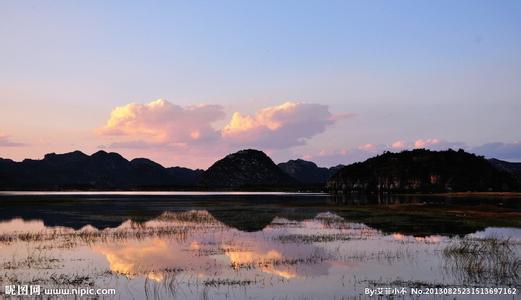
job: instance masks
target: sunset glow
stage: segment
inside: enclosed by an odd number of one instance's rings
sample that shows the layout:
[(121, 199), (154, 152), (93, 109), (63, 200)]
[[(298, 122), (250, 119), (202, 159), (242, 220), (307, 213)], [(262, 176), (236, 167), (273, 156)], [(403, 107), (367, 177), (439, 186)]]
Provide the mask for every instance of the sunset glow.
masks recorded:
[[(2, 69), (0, 76), (0, 157), (20, 161), (26, 158), (38, 159), (51, 152), (62, 153), (79, 150), (91, 155), (101, 149), (120, 153), (126, 158), (147, 157), (164, 165), (206, 168), (224, 155), (244, 148), (254, 148), (267, 152), (277, 162), (300, 158), (312, 159), (321, 167), (360, 161), (383, 152), (420, 148), (440, 150), (452, 148), (512, 161), (521, 161), (521, 137), (518, 128), (521, 65), (520, 4), (513, 0), (497, 6), (485, 1), (464, 1), (455, 3), (359, 3), (351, 1), (309, 5), (272, 2), (185, 5), (181, 2), (161, 2), (154, 5), (143, 3), (121, 7), (115, 3), (90, 2), (73, 5), (49, 5), (45, 2), (0, 3), (0, 32)], [(295, 13), (281, 17), (283, 10)]]
[(361, 0), (129, 1), (0, 0), (0, 299), (28, 298), (43, 299), (348, 299), (513, 298), (520, 293), (521, 268), (521, 0), (416, 0), (368, 1)]

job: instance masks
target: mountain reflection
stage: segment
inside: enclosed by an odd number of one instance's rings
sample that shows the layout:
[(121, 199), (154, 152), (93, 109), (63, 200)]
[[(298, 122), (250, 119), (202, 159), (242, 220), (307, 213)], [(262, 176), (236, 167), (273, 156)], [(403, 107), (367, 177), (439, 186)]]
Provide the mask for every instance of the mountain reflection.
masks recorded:
[[(324, 211), (331, 211), (352, 222), (361, 222), (387, 233), (399, 232), (409, 235), (465, 235), (486, 228), (459, 218), (447, 218), (441, 219), (435, 215), (426, 215), (420, 218), (409, 217), (401, 215), (372, 214), (346, 210), (351, 205), (364, 205), (373, 203), (385, 205), (400, 205), (400, 201), (411, 203), (419, 203), (423, 201), (431, 201), (426, 197), (402, 197), (377, 201), (371, 198), (360, 196), (348, 198), (329, 197), (325, 195), (313, 196), (300, 195), (296, 196), (264, 195), (260, 196), (234, 195), (167, 196), (133, 195), (36, 195), (26, 196), (0, 195), (0, 221), (18, 218), (25, 220), (41, 220), (46, 227), (65, 227), (78, 230), (88, 225), (98, 229), (115, 228), (127, 220), (141, 223), (156, 219), (165, 211), (180, 212), (194, 210), (205, 210), (223, 225), (245, 232), (254, 232), (261, 231), (271, 224), (275, 218), (284, 218), (297, 221), (309, 219)], [(517, 199), (505, 199), (503, 205), (508, 206)], [(458, 198), (458, 202), (464, 201)]]
[[(441, 284), (457, 285), (463, 282), (475, 281), (481, 284), (509, 284), (520, 278), (519, 230), (491, 228), (476, 232), (464, 238), (441, 235), (416, 236), (397, 231), (388, 233), (361, 223), (349, 221), (333, 211), (324, 211), (314, 214), (315, 210), (307, 210), (297, 219), (291, 211), (265, 210), (260, 218), (270, 217), (271, 221), (260, 230), (254, 231), (241, 230), (222, 221), (207, 210), (194, 209), (183, 211), (167, 211), (145, 221), (126, 220), (113, 227), (99, 228), (89, 224), (77, 229), (65, 226), (48, 226), (41, 220), (25, 220), (18, 218), (0, 222), (0, 279), (4, 282), (30, 282), (49, 287), (61, 282), (65, 285), (84, 285), (104, 287), (109, 283), (117, 287), (122, 299), (171, 298), (187, 299), (222, 298), (272, 298), (287, 290), (303, 299), (319, 291), (313, 298), (321, 298), (325, 290), (328, 298), (355, 297), (362, 292), (356, 288), (370, 281), (386, 286), (398, 278), (412, 284), (416, 282), (429, 282), (437, 286)], [(461, 255), (460, 248), (475, 245), (480, 248), (487, 246), (487, 251), (476, 264), (472, 255)], [(477, 266), (486, 266), (484, 275), (480, 276), (468, 271)], [(490, 242), (490, 236), (504, 236), (504, 241)], [(248, 214), (236, 217), (242, 224), (248, 220)], [(222, 291), (236, 291), (231, 297)], [(509, 266), (506, 270), (496, 266)], [(497, 260), (498, 264), (486, 263)], [(257, 216), (250, 216), (252, 222)]]
[[(326, 255), (323, 250), (312, 244), (301, 245), (282, 243), (276, 238), (279, 233), (268, 229), (254, 233), (238, 231), (223, 224), (206, 211), (190, 211), (178, 213), (164, 213), (159, 218), (142, 223), (127, 222), (114, 229), (106, 229), (114, 231), (136, 228), (144, 232), (150, 232), (151, 227), (159, 233), (161, 229), (176, 228), (181, 230), (165, 236), (145, 237), (141, 239), (132, 239), (116, 240), (110, 243), (97, 244), (93, 247), (94, 251), (105, 256), (109, 264), (111, 271), (131, 277), (139, 275), (146, 275), (150, 280), (163, 281), (167, 272), (180, 272), (189, 270), (200, 276), (210, 276), (234, 271), (253, 270), (287, 279), (296, 278), (300, 276), (317, 276), (327, 274), (331, 262), (325, 262)], [(307, 262), (304, 266), (298, 262)]]

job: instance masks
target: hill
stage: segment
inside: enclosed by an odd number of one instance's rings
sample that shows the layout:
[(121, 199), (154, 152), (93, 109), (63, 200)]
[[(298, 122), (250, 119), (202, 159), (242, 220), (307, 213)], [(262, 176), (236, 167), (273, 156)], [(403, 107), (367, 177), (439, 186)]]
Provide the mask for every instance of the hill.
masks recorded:
[(387, 192), (429, 192), (484, 191), (510, 191), (520, 188), (513, 175), (496, 167), (484, 158), (461, 150), (433, 151), (421, 149), (397, 153), (387, 152), (383, 154), (369, 159), (363, 162), (352, 164), (341, 169), (327, 182), (327, 187), (330, 191)]
[(228, 155), (215, 163), (203, 173), (201, 177), (200, 186), (208, 188), (266, 188), (271, 189), (285, 187), (294, 187), (298, 185), (298, 182), (280, 169), (264, 152), (251, 149), (239, 151)]
[(116, 153), (108, 153), (104, 151), (97, 152), (90, 156), (78, 151), (62, 154), (50, 153), (41, 160), (33, 160), (27, 159), (21, 162), (15, 162), (11, 160), (0, 159), (0, 190), (40, 190), (81, 189), (139, 189), (194, 186), (203, 171), (177, 167), (173, 168), (166, 168), (148, 159), (140, 158), (129, 161)]
[(315, 163), (301, 159), (293, 160), (277, 165), (262, 151), (248, 149), (231, 154), (213, 164), (207, 171), (178, 167), (166, 168), (151, 160), (144, 158), (137, 158), (129, 161), (117, 153), (99, 151), (89, 156), (79, 151), (62, 154), (49, 153), (41, 160), (27, 159), (21, 162), (0, 158), (0, 190), (139, 190), (202, 189), (309, 190), (322, 190), (325, 184), (330, 191), (396, 192), (496, 191), (512, 191), (519, 190), (521, 186), (521, 163), (512, 163), (495, 159), (488, 160), (466, 152), (449, 150), (439, 152), (420, 149), (398, 153), (386, 153), (353, 165), (328, 168), (320, 168)]
[(284, 163), (279, 163), (278, 166), (281, 169), (287, 174), (294, 178), (300, 182), (306, 184), (323, 184), (338, 170), (343, 167), (343, 165), (339, 165), (335, 167), (327, 168), (323, 167), (319, 167), (313, 162), (300, 159), (290, 160)]
[(514, 175), (519, 176), (521, 177), (521, 162), (509, 162), (493, 158), (488, 160), (489, 162), (497, 168), (504, 171), (508, 172)]

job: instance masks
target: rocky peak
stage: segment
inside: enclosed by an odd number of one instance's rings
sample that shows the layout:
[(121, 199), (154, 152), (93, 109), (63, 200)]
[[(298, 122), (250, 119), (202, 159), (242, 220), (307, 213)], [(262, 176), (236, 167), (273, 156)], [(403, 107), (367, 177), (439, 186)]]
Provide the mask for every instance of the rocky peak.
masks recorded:
[(272, 160), (262, 151), (251, 149), (247, 149), (228, 155), (215, 163), (207, 170), (203, 174), (201, 180), (201, 185), (208, 187), (229, 188), (249, 188), (254, 187), (258, 188), (265, 187), (274, 187), (295, 186), (297, 182), (278, 168)]

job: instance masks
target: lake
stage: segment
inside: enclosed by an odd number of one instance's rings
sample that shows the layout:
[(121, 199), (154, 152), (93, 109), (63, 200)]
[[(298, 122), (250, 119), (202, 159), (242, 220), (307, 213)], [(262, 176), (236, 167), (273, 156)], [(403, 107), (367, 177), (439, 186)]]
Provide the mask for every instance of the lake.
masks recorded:
[[(521, 198), (404, 196), (396, 197), (361, 196), (333, 197), (326, 194), (276, 193), (132, 192), (4, 193), (0, 194), (0, 285), (22, 285), (65, 288), (86, 287), (115, 289), (116, 295), (102, 298), (131, 299), (334, 299), (367, 298), (367, 289), (404, 288), (435, 292), (455, 288), (496, 288), (496, 293), (514, 289), (518, 295), (482, 295), (483, 299), (512, 299), (519, 296), (521, 285), (521, 227), (517, 218), (521, 212)], [(447, 299), (481, 297), (476, 295), (446, 295)], [(421, 298), (443, 298), (443, 296), (425, 296)], [(407, 294), (405, 298), (418, 298)]]

